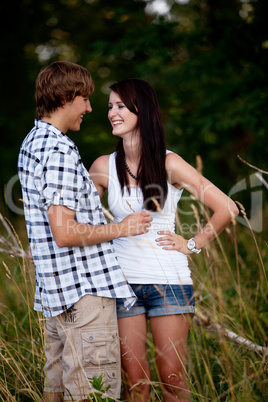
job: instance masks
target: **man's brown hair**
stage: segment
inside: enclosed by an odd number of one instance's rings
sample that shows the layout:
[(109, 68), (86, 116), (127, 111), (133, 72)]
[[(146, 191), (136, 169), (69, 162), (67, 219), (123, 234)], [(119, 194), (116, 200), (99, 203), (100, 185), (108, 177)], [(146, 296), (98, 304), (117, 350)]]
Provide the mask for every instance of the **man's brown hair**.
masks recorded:
[(90, 74), (86, 68), (71, 62), (65, 61), (58, 61), (52, 63), (41, 70), (36, 81), (36, 90), (35, 94), (37, 118), (41, 119), (45, 116), (50, 116), (51, 113), (68, 102), (72, 102), (76, 96), (82, 96), (88, 98), (94, 90), (94, 84)]

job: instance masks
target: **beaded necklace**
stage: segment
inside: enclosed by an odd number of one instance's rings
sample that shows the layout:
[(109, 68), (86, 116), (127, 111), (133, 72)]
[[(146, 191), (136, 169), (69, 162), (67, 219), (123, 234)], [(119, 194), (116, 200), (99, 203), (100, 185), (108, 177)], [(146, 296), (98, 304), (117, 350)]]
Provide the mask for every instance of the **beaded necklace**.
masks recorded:
[(138, 176), (137, 178), (131, 171), (126, 161), (125, 156), (124, 158), (124, 162), (126, 169), (130, 176), (136, 180), (138, 180)]

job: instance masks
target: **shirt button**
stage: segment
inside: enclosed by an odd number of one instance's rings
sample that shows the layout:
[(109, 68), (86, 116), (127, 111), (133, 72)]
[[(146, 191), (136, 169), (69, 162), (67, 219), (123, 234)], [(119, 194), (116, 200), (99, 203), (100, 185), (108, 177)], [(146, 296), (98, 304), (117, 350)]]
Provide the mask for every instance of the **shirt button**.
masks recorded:
[(90, 336), (89, 339), (92, 340), (94, 339), (93, 336)]

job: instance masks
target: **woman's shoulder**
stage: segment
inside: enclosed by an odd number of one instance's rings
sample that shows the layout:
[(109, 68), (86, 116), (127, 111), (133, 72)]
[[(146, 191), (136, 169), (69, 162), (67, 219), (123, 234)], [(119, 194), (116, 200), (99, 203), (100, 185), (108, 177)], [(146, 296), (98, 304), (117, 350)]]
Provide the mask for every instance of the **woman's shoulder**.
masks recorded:
[(187, 162), (179, 155), (173, 152), (166, 154), (165, 168), (168, 174), (169, 180), (172, 185), (179, 186), (180, 189), (185, 185), (182, 183), (189, 183), (194, 180), (198, 180), (198, 172)]
[(109, 168), (109, 156), (111, 155), (103, 155), (99, 157), (92, 163), (89, 172), (95, 172), (106, 173)]
[(166, 166), (167, 168), (171, 168), (175, 165), (173, 164), (181, 163), (185, 163), (184, 159), (179, 155), (172, 151), (168, 150), (166, 152)]

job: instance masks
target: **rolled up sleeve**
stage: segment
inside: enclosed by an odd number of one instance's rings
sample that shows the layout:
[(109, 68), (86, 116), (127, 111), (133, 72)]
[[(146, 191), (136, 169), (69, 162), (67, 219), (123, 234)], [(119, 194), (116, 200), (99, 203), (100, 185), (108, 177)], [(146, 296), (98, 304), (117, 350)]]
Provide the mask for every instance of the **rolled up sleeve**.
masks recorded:
[(79, 174), (77, 161), (70, 155), (60, 152), (52, 152), (44, 165), (39, 165), (35, 173), (35, 184), (40, 196), (39, 199), (40, 206), (43, 210), (47, 210), (51, 204), (65, 206), (75, 211), (79, 211), (79, 201), (84, 191), (85, 184), (83, 181), (83, 175)]

